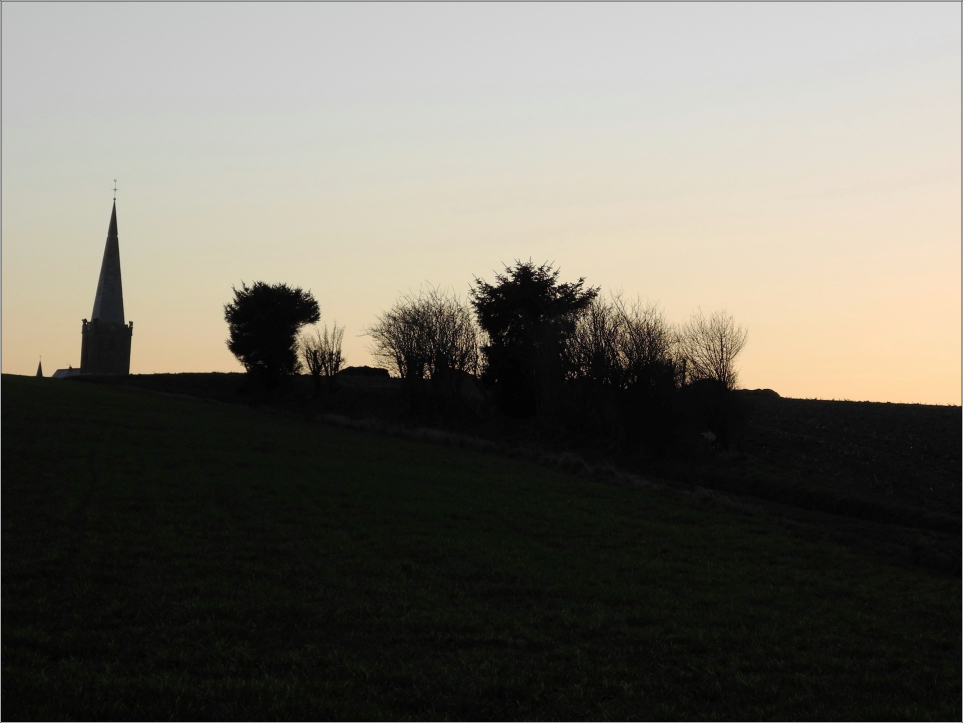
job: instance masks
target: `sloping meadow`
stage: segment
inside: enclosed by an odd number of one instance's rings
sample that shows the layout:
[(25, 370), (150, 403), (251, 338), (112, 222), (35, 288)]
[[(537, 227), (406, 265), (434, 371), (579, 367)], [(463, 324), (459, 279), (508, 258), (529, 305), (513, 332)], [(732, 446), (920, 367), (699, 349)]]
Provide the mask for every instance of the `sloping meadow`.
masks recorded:
[(515, 460), (272, 416), (239, 407), (152, 396), (131, 389), (3, 376), (3, 718), (15, 719), (960, 719), (960, 579), (892, 565), (841, 547), (792, 536), (761, 513), (697, 505), (681, 496), (605, 485)]

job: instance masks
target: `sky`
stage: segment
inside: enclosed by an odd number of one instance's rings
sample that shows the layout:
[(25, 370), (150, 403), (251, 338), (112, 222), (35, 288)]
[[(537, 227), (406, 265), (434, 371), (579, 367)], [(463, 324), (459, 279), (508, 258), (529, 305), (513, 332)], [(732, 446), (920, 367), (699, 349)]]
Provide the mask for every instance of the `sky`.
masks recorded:
[(364, 330), (403, 293), (438, 284), (465, 297), (475, 277), (489, 280), (517, 259), (553, 263), (561, 279), (659, 303), (668, 320), (679, 323), (696, 311), (727, 310), (749, 333), (749, 343), (737, 361), (743, 388), (771, 388), (788, 397), (946, 404), (961, 402), (961, 4), (954, 3), (2, 3), (2, 207), (2, 372), (16, 375), (80, 365), (81, 320), (91, 315), (116, 181), (126, 318), (134, 322), (131, 373), (242, 371), (227, 347), (223, 308), (243, 281), (282, 282), (311, 290), (321, 307), (322, 323), (343, 325), (348, 365), (374, 364)]

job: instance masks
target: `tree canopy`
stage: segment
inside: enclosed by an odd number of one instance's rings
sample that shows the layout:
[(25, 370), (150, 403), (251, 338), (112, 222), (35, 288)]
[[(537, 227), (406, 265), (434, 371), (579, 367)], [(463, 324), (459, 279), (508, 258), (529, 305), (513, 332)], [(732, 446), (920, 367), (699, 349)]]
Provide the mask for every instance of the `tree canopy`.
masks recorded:
[(319, 305), (310, 292), (281, 283), (273, 284), (257, 281), (250, 286), (242, 283), (241, 289), (233, 288), (234, 300), (223, 307), (229, 328), (228, 348), (238, 359), (248, 372), (267, 380), (276, 380), (284, 376), (298, 373), (302, 367), (298, 357), (298, 333), (303, 326), (317, 322), (320, 318)]
[(576, 320), (598, 294), (598, 288), (584, 288), (584, 277), (573, 283), (558, 283), (559, 272), (547, 263), (537, 266), (531, 262), (516, 261), (515, 266), (505, 268), (505, 274), (497, 274), (495, 285), (476, 278), (470, 297), (479, 323), (488, 336), (489, 344), (483, 348), (488, 379), (494, 383), (504, 409), (515, 416), (529, 416), (537, 412), (541, 400), (545, 399), (548, 387), (555, 381), (561, 382), (564, 372), (561, 368), (562, 349), (566, 338), (573, 333)]

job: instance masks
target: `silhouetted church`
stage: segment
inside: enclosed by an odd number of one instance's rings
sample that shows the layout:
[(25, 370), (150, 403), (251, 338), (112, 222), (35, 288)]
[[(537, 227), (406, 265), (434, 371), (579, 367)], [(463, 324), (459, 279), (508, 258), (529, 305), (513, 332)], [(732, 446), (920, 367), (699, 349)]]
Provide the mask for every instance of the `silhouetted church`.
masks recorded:
[(76, 374), (98, 374), (125, 375), (129, 374), (133, 322), (125, 324), (115, 200), (113, 205), (106, 244), (91, 319), (83, 319), (81, 359), (80, 369), (57, 370), (53, 377), (72, 376)]

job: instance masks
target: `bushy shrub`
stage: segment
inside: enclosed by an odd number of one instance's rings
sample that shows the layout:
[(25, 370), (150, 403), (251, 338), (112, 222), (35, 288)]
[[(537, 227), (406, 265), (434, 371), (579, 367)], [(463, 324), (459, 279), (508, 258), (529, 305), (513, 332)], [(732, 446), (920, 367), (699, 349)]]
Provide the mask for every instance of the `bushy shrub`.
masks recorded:
[(265, 382), (274, 383), (284, 377), (298, 373), (302, 367), (297, 352), (298, 345), (297, 336), (302, 326), (317, 322), (320, 317), (319, 305), (310, 292), (281, 283), (273, 285), (258, 281), (249, 286), (243, 283), (241, 290), (234, 288), (234, 300), (224, 306), (225, 318), (229, 326), (228, 348), (243, 365), (248, 373)]
[(744, 399), (732, 390), (722, 381), (715, 379), (700, 379), (682, 386), (680, 393), (680, 410), (685, 432), (690, 440), (701, 434), (708, 432), (714, 436), (717, 444), (724, 449), (732, 449), (739, 444), (745, 424), (747, 409)]

